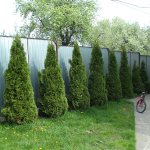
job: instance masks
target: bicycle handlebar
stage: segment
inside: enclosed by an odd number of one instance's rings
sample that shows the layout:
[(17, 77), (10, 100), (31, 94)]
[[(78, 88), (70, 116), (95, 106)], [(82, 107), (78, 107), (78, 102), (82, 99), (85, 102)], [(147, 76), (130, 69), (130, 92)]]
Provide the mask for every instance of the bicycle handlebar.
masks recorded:
[(145, 92), (142, 92), (141, 97), (145, 98)]

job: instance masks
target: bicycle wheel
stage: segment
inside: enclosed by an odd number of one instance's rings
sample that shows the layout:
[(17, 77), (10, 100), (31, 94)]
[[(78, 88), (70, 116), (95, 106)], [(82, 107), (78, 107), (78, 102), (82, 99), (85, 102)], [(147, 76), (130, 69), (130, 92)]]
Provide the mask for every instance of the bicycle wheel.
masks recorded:
[(137, 103), (136, 106), (136, 108), (137, 112), (142, 113), (146, 110), (146, 102), (140, 99)]

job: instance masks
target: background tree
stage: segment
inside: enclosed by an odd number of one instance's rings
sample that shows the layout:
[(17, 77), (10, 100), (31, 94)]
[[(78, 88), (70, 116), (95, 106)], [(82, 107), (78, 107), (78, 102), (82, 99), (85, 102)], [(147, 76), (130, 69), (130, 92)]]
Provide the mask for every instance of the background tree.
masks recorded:
[(132, 77), (133, 89), (134, 93), (139, 94), (141, 94), (144, 90), (144, 85), (141, 78), (140, 73), (140, 68), (136, 65), (136, 61), (135, 60), (132, 72)]
[(39, 102), (40, 114), (41, 114), (47, 117), (55, 117), (63, 115), (66, 111), (68, 107), (67, 100), (65, 96), (65, 92), (64, 83), (61, 74), (60, 68), (57, 62), (56, 55), (56, 53), (53, 45), (48, 45), (47, 54), (45, 61), (45, 67), (39, 75), (39, 97)]
[[(91, 43), (95, 40), (95, 37), (99, 42), (99, 44), (103, 47), (107, 47), (111, 49), (117, 50), (121, 50), (121, 47), (124, 43), (124, 39), (128, 40), (128, 42), (126, 45), (126, 49), (130, 51), (137, 51), (142, 53), (143, 54), (147, 54), (150, 46), (148, 48), (149, 43), (148, 42), (148, 29), (141, 28), (138, 23), (128, 23), (121, 19), (117, 17), (117, 18), (112, 19), (112, 21), (105, 19), (98, 22), (97, 23), (93, 28), (91, 31), (91, 34), (89, 34), (89, 39), (86, 41), (90, 41), (88, 42)], [(147, 50), (146, 48), (147, 46)]]
[(120, 74), (120, 78), (122, 90), (122, 96), (125, 98), (129, 98), (133, 97), (133, 92), (132, 79), (130, 71), (128, 65), (127, 54), (125, 50), (125, 48), (126, 47), (122, 46), (122, 50), (123, 50), (121, 55), (121, 59)]
[(147, 41), (146, 42), (144, 45), (145, 53), (143, 54), (150, 55), (150, 26), (148, 26), (143, 29), (144, 33), (146, 36)]
[(27, 65), (24, 49), (22, 45), (20, 39), (17, 35), (12, 43), (10, 61), (8, 65), (8, 69), (5, 72), (5, 78), (6, 86), (4, 94), (5, 104), (4, 108), (2, 109), (2, 113), (8, 122), (16, 123), (19, 124), (32, 121), (37, 118), (37, 109), (34, 100), (34, 95), (31, 83), (29, 70), (28, 63)]
[(44, 37), (49, 38), (50, 35), (50, 37), (55, 43), (59, 41), (61, 41), (62, 45), (67, 45), (71, 44), (74, 40), (78, 39), (80, 41), (85, 36), (86, 36), (92, 27), (92, 23), (94, 16), (96, 8), (96, 3), (92, 0), (49, 0), (51, 1), (43, 0), (27, 0), (29, 1), (23, 0), (16, 0), (17, 5), (17, 9), (25, 19), (25, 23), (22, 29), (24, 31), (23, 34), (25, 33), (29, 36), (31, 32), (32, 33), (36, 34), (36, 37)]
[(93, 56), (91, 58), (90, 69), (89, 84), (88, 84), (90, 96), (91, 101), (91, 105), (101, 105), (107, 102), (107, 93), (105, 79), (104, 77), (103, 64), (102, 54), (98, 42), (95, 42), (93, 46), (92, 53), (91, 55)]
[(107, 85), (108, 97), (109, 100), (117, 100), (121, 98), (122, 96), (121, 82), (120, 81), (119, 74), (117, 66), (116, 58), (114, 52), (111, 51), (109, 55), (109, 61), (108, 70), (108, 74), (106, 80)]
[(85, 67), (82, 62), (82, 58), (80, 52), (78, 44), (75, 44), (72, 56), (72, 60), (70, 61), (70, 65), (71, 65), (69, 73), (70, 77), (70, 94), (69, 98), (70, 102), (70, 107), (76, 109), (88, 109), (86, 108), (90, 107), (90, 97), (87, 86), (87, 79), (86, 74)]

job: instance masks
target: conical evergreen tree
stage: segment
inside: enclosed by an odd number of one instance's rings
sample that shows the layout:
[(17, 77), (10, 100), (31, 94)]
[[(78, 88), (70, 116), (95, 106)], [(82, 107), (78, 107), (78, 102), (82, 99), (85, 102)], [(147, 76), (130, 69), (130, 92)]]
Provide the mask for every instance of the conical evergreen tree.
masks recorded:
[(5, 107), (3, 108), (2, 112), (4, 116), (8, 122), (15, 123), (19, 124), (32, 121), (37, 118), (37, 110), (36, 105), (34, 99), (34, 95), (31, 83), (29, 69), (28, 65), (26, 61), (25, 53), (19, 37), (17, 35), (12, 43), (10, 61), (8, 65), (8, 69), (6, 70), (5, 75), (6, 86), (4, 94), (5, 103)]
[(140, 69), (140, 76), (144, 85), (145, 90), (147, 91), (147, 90), (148, 76), (146, 70), (145, 64), (144, 61), (142, 61)]
[(39, 72), (39, 108), (40, 114), (41, 114), (47, 117), (55, 117), (63, 115), (66, 112), (68, 107), (67, 100), (65, 96), (65, 89), (63, 80), (61, 75), (61, 71), (59, 66), (57, 62), (56, 53), (54, 47), (54, 46), (49, 44), (48, 46), (46, 59), (45, 60), (45, 70), (44, 68), (40, 74)]
[(110, 52), (109, 57), (108, 73), (106, 80), (107, 85), (108, 97), (109, 100), (117, 100), (121, 98), (122, 97), (122, 93), (121, 84), (118, 71), (117, 67), (116, 56), (115, 58), (114, 52)]
[(107, 93), (105, 79), (104, 77), (103, 64), (102, 54), (98, 42), (95, 42), (92, 50), (90, 68), (89, 85), (88, 83), (89, 91), (90, 95), (91, 105), (101, 105), (107, 102)]
[(140, 75), (144, 85), (145, 89), (146, 92), (149, 93), (150, 93), (150, 81), (148, 80), (148, 76), (146, 70), (145, 64), (143, 61), (141, 64)]
[(125, 98), (132, 98), (133, 96), (133, 90), (132, 79), (130, 71), (128, 65), (127, 57), (127, 53), (126, 53), (125, 49), (123, 49), (121, 57), (121, 61), (120, 72), (120, 78), (122, 90), (122, 96)]
[(70, 108), (77, 109), (86, 109), (90, 107), (90, 97), (87, 86), (87, 79), (86, 74), (85, 67), (82, 62), (82, 58), (80, 52), (79, 47), (77, 43), (75, 43), (73, 52), (72, 59), (70, 62), (70, 66), (71, 65), (69, 73), (70, 77), (70, 94), (69, 98)]
[(136, 67), (136, 62), (134, 62), (134, 64), (132, 72), (132, 77), (133, 89), (134, 93), (138, 94), (142, 94), (140, 93), (144, 91), (144, 83), (143, 85), (142, 80), (140, 74), (140, 69), (137, 65)]

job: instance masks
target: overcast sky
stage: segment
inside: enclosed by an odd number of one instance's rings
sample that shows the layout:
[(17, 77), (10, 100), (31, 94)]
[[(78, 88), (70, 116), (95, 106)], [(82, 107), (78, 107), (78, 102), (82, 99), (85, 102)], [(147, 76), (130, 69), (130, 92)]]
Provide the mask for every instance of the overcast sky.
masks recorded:
[[(150, 0), (113, 0), (115, 1), (109, 0), (97, 0), (98, 2), (98, 7), (100, 8), (97, 15), (97, 19), (99, 20), (107, 18), (107, 19), (111, 19), (117, 16), (129, 22), (137, 22), (142, 26), (146, 26), (150, 25)], [(6, 34), (13, 34), (15, 33), (15, 29), (16, 27), (18, 28), (22, 23), (22, 21), (18, 14), (15, 13), (15, 0), (1, 0), (0, 7), (0, 35), (4, 30)], [(140, 8), (140, 7), (144, 7), (145, 8)], [(129, 3), (131, 4), (126, 4)]]
[(21, 24), (21, 19), (20, 15), (16, 13), (15, 2), (15, 0), (1, 0), (0, 7), (0, 35), (4, 30), (6, 34), (14, 34), (15, 32), (15, 28), (20, 26)]
[[(111, 19), (117, 16), (127, 21), (128, 22), (137, 22), (142, 26), (146, 26), (150, 25), (150, 0), (120, 0), (116, 1), (110, 0), (99, 0), (99, 7), (101, 7), (99, 14), (100, 14), (99, 17), (101, 19), (107, 18)], [(140, 7), (144, 7), (145, 8), (140, 8)], [(130, 4), (127, 4), (128, 3)]]

